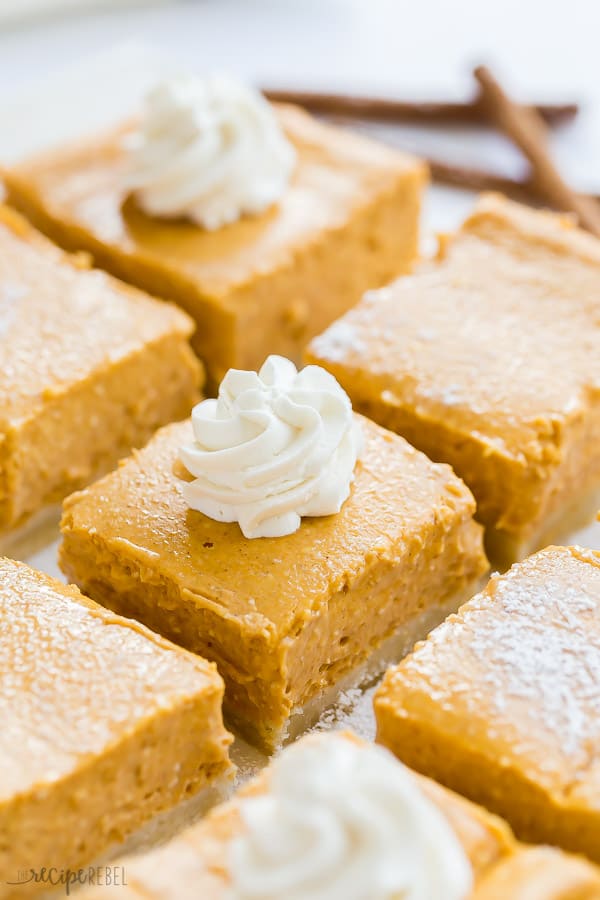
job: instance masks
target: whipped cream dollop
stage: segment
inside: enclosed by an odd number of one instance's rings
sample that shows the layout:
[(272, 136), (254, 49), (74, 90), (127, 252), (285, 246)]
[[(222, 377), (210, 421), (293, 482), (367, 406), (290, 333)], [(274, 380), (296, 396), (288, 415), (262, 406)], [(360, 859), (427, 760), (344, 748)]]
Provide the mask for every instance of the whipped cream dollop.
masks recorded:
[(470, 895), (473, 881), (471, 865), (455, 833), (439, 809), (423, 794), (411, 773), (387, 751), (375, 745), (359, 744), (340, 735), (305, 739), (284, 752), (272, 765), (272, 775), (267, 793), (244, 799), (240, 805), (245, 831), (230, 843), (228, 864), (232, 883), (229, 900), (405, 900), (463, 900)]
[(295, 164), (295, 150), (283, 133), (273, 109), (258, 91), (222, 76), (196, 77), (173, 78), (160, 84), (146, 96), (139, 129), (127, 138), (128, 159), (127, 186), (133, 192), (140, 207), (151, 216), (170, 218), (187, 218), (211, 231), (246, 215), (258, 214), (280, 199), (288, 184)]
[(180, 449), (180, 459), (196, 480), (183, 484), (182, 489), (189, 506), (220, 522), (238, 522), (245, 538), (285, 536), (299, 529), (302, 516), (323, 516), (338, 513), (349, 494), (355, 466), (362, 444), (361, 429), (353, 415), (350, 400), (334, 377), (318, 366), (308, 366), (299, 372), (291, 361), (279, 356), (269, 356), (259, 373), (231, 369), (221, 383), (218, 398), (203, 401), (193, 409), (192, 418), (195, 443)]

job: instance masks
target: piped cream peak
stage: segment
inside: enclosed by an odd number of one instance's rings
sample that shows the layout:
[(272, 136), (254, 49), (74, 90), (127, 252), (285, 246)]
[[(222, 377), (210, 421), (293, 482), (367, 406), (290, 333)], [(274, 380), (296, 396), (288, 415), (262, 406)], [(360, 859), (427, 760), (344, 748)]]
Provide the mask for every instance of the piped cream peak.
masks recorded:
[(160, 84), (146, 97), (138, 130), (127, 137), (128, 159), (126, 185), (135, 195), (138, 204), (148, 215), (160, 218), (186, 218), (209, 230), (214, 230), (238, 220), (242, 215), (258, 215), (281, 198), (290, 180), (296, 160), (295, 150), (281, 129), (275, 111), (258, 91), (224, 76), (188, 77), (173, 78)]
[(180, 459), (195, 479), (182, 487), (188, 505), (219, 522), (238, 522), (245, 538), (278, 537), (297, 532), (303, 516), (323, 516), (338, 513), (348, 497), (357, 459), (362, 447), (362, 435), (348, 397), (334, 377), (319, 366), (308, 366), (299, 372), (291, 361), (278, 356), (269, 356), (259, 373), (230, 369), (221, 384), (218, 399), (206, 400), (195, 407), (192, 414), (195, 443), (180, 449)]

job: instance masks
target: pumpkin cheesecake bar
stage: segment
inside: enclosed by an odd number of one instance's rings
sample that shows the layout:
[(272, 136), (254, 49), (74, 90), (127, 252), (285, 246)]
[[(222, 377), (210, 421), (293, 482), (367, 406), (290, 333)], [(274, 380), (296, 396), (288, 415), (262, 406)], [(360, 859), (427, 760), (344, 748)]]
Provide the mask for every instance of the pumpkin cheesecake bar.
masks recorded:
[[(272, 484), (263, 505), (275, 504), (271, 518), (253, 527), (231, 516), (223, 497), (245, 491), (237, 453), (253, 460), (273, 433), (278, 441), (286, 423), (272, 421), (261, 439), (254, 440), (256, 423), (267, 415), (265, 408), (248, 411), (261, 389), (250, 380), (251, 389), (242, 395), (242, 414), (251, 416), (251, 441), (240, 444), (241, 419), (232, 425), (236, 445), (209, 459), (212, 487), (204, 481), (207, 507), (191, 506), (198, 485), (180, 461), (180, 448), (193, 446), (195, 433), (190, 420), (166, 427), (115, 472), (64, 502), (60, 564), (65, 573), (100, 604), (137, 619), (183, 646), (216, 662), (226, 682), (225, 710), (232, 723), (256, 743), (270, 750), (281, 741), (290, 715), (314, 701), (369, 657), (373, 650), (394, 635), (406, 644), (414, 623), (426, 616), (441, 619), (442, 609), (473, 593), (474, 585), (487, 568), (480, 526), (473, 521), (474, 503), (471, 494), (446, 465), (435, 465), (397, 436), (347, 411), (349, 429), (363, 427), (364, 448), (342, 507), (334, 516), (313, 508), (305, 518), (282, 514), (287, 497), (298, 493), (303, 474), (287, 471), (281, 485)], [(247, 476), (251, 496), (262, 495), (270, 465), (279, 474), (288, 452), (280, 446)], [(322, 487), (330, 501), (346, 459), (347, 447), (342, 440), (341, 454), (324, 474)], [(212, 423), (218, 440), (231, 423), (219, 416), (214, 423), (198, 418), (196, 435), (213, 443)], [(313, 458), (299, 430), (291, 430), (293, 459), (323, 460), (321, 447)], [(258, 386), (256, 373), (231, 372), (227, 380), (228, 388), (252, 374)], [(328, 381), (313, 392), (316, 405), (327, 395)], [(307, 381), (295, 396), (299, 404), (308, 400)], [(331, 393), (323, 409), (331, 411), (335, 397)], [(305, 406), (300, 413), (310, 421), (312, 407)], [(218, 462), (231, 467), (215, 475)], [(198, 458), (205, 464), (208, 452), (198, 450)], [(281, 392), (274, 389), (275, 405), (281, 401)]]
[(0, 205), (0, 483), (0, 531), (11, 528), (48, 503), (55, 502), (113, 466), (118, 459), (144, 443), (159, 426), (187, 415), (198, 396), (202, 373), (188, 342), (193, 325), (180, 310), (152, 299), (98, 271), (87, 269), (81, 260), (66, 255), (29, 226), (18, 214)]
[(104, 610), (72, 588), (10, 559), (0, 559), (0, 704), (2, 727), (0, 740), (0, 878), (2, 897), (17, 897), (32, 891), (32, 884), (8, 887), (23, 878), (18, 874), (53, 866), (57, 870), (87, 864), (156, 814), (229, 772), (227, 748), (231, 738), (223, 728), (221, 710), (223, 684), (213, 665), (168, 643), (142, 626)]
[[(277, 202), (260, 212), (210, 230), (183, 216), (169, 219), (148, 213), (136, 202), (124, 173), (128, 164), (127, 145), (138, 122), (125, 123), (112, 132), (46, 153), (4, 172), (8, 200), (57, 243), (70, 251), (89, 251), (97, 265), (136, 286), (182, 306), (198, 324), (192, 344), (206, 364), (213, 383), (218, 384), (229, 367), (256, 368), (271, 351), (297, 359), (308, 340), (358, 301), (365, 290), (382, 285), (409, 268), (418, 251), (418, 218), (427, 169), (422, 162), (363, 137), (320, 122), (298, 108), (277, 105), (274, 109), (280, 126), (295, 153), (296, 163), (291, 178)], [(239, 158), (246, 159), (257, 137), (251, 132)], [(176, 123), (169, 122), (171, 133), (187, 110), (175, 105)], [(205, 178), (212, 165), (201, 155), (203, 168), (198, 177)], [(234, 121), (230, 130), (234, 135), (243, 130), (244, 121)], [(199, 116), (182, 124), (184, 137)], [(172, 166), (176, 148), (164, 162)], [(269, 159), (269, 143), (262, 154)]]
[(575, 228), (568, 218), (528, 209), (494, 196), (485, 196), (456, 235), (443, 240), (438, 261), (422, 266), (417, 273), (370, 295), (310, 344), (307, 358), (331, 371), (350, 395), (355, 408), (402, 435), (435, 460), (448, 462), (471, 488), (477, 500), (479, 520), (486, 525), (486, 544), (492, 560), (504, 566), (582, 526), (600, 503), (600, 242)]
[(506, 575), (493, 577), (486, 589), (440, 626), (403, 661), (388, 672), (374, 699), (379, 741), (394, 751), (403, 761), (505, 817), (522, 839), (552, 843), (600, 860), (600, 553), (575, 547), (551, 547), (514, 566)]
[(149, 854), (122, 860), (127, 879), (126, 887), (90, 887), (80, 895), (87, 900), (115, 897), (131, 900), (235, 900), (292, 898), (296, 900), (362, 900), (366, 897), (385, 900), (411, 896), (455, 900), (594, 900), (600, 896), (600, 870), (591, 863), (549, 847), (526, 847), (517, 843), (506, 823), (479, 807), (405, 768), (383, 749), (361, 742), (349, 733), (340, 733), (306, 737), (289, 749), (253, 782), (243, 787), (231, 801), (212, 811), (206, 819)]

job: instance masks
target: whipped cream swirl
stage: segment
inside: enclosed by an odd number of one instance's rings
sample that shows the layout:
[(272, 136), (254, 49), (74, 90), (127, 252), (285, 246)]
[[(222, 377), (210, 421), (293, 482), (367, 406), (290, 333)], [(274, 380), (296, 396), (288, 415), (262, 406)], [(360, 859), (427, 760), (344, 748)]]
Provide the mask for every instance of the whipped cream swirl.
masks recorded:
[(224, 77), (216, 76), (201, 78), (191, 76), (165, 81), (147, 95), (138, 131), (128, 137), (126, 144), (129, 151), (127, 185), (134, 193), (140, 207), (151, 216), (170, 218), (187, 218), (209, 230), (217, 229), (247, 214), (252, 215), (262, 212), (282, 196), (290, 179), (295, 163), (295, 150), (283, 133), (273, 109), (259, 92)]
[(299, 373), (293, 363), (283, 357), (269, 356), (259, 373), (230, 369), (221, 384), (217, 400), (205, 400), (194, 408), (192, 415), (195, 443), (180, 450), (180, 459), (196, 480), (183, 484), (182, 490), (189, 506), (220, 522), (238, 522), (245, 538), (285, 536), (299, 529), (302, 516), (322, 516), (338, 513), (349, 494), (355, 466), (362, 444), (360, 428), (352, 413), (350, 400), (334, 377), (318, 366), (308, 366)]
[(241, 814), (246, 830), (230, 843), (229, 867), (232, 883), (229, 900), (423, 900), (465, 900), (471, 893), (473, 878), (470, 863), (456, 835), (439, 809), (423, 794), (411, 773), (384, 748), (355, 742), (338, 734), (305, 739), (287, 750), (273, 765), (268, 792), (242, 801)]

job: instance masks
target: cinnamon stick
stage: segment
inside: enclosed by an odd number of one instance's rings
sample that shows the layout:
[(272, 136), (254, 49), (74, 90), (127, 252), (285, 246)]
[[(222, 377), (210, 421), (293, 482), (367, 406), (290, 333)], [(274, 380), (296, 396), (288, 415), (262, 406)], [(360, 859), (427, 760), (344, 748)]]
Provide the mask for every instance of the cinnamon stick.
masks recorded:
[(425, 156), (423, 157), (428, 164), (432, 180), (438, 183), (473, 191), (480, 192), (492, 191), (502, 193), (514, 199), (530, 203), (535, 197), (535, 192), (528, 181), (521, 180), (487, 170), (453, 164)]
[[(515, 199), (528, 203), (537, 198), (528, 181), (512, 178), (490, 170), (456, 164), (432, 157), (420, 150), (405, 151), (415, 153), (428, 165), (432, 181), (450, 186), (478, 192), (493, 191), (503, 193)], [(328, 115), (327, 120), (337, 125), (369, 133), (368, 125), (362, 128), (363, 123), (348, 116), (336, 115)], [(395, 139), (390, 144), (397, 149), (403, 149)], [(386, 141), (385, 134), (379, 134), (380, 139)]]
[(563, 179), (552, 160), (548, 145), (546, 125), (537, 112), (513, 101), (486, 67), (480, 66), (473, 71), (481, 90), (481, 98), (488, 120), (507, 136), (522, 152), (531, 165), (530, 185), (539, 198), (554, 208), (575, 213), (582, 226), (600, 238), (600, 206), (593, 198), (577, 194)]
[[(540, 196), (529, 178), (519, 179), (483, 168), (463, 165), (429, 156), (420, 149), (416, 151), (413, 149), (406, 152), (416, 152), (428, 165), (432, 180), (437, 183), (477, 192), (493, 191), (502, 193), (523, 203), (540, 204)], [(338, 115), (329, 115), (327, 119), (341, 126), (361, 130), (361, 122), (350, 116)], [(600, 204), (600, 194), (584, 195)], [(397, 141), (393, 141), (391, 145), (402, 150)], [(385, 140), (385, 135), (379, 134), (380, 139)], [(368, 125), (364, 128), (368, 132)]]
[[(492, 191), (499, 192), (518, 200), (529, 203), (538, 199), (536, 192), (531, 181), (518, 179), (503, 175), (487, 170), (462, 166), (445, 162), (438, 159), (427, 158), (422, 156), (428, 164), (433, 182), (479, 192)], [(600, 202), (600, 195), (587, 195), (596, 202)]]
[[(316, 113), (327, 115), (343, 115), (354, 118), (384, 122), (407, 122), (427, 124), (481, 124), (485, 119), (486, 110), (479, 97), (463, 102), (417, 102), (369, 96), (292, 90), (263, 89), (263, 93), (272, 102), (288, 102), (300, 105)], [(577, 115), (579, 108), (574, 102), (563, 104), (542, 104), (534, 106), (537, 112), (548, 125), (555, 125), (570, 121)]]

